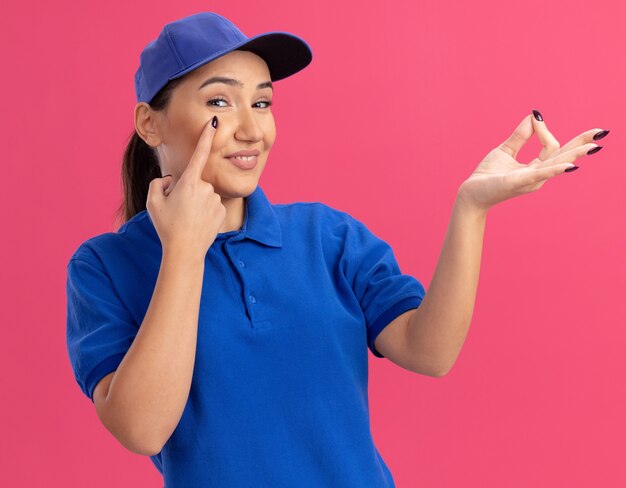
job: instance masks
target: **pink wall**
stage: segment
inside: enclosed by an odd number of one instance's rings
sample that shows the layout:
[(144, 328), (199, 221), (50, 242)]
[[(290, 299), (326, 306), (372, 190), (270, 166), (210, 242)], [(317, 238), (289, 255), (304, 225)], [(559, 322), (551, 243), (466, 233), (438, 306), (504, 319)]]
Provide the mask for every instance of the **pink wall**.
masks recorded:
[[(249, 36), (274, 29), (290, 31), (309, 41), (315, 55), (311, 65), (291, 78), (277, 82), (273, 109), (279, 133), (260, 183), (274, 203), (318, 200), (353, 214), (393, 246), (402, 270), (429, 284), (438, 259), (456, 190), (487, 152), (505, 139), (534, 107), (562, 145), (580, 132), (597, 127), (611, 130), (600, 153), (579, 159), (580, 170), (553, 178), (537, 192), (501, 203), (489, 212), (476, 308), (468, 338), (452, 371), (442, 379), (416, 375), (370, 355), (370, 395), (373, 436), (399, 487), (626, 487), (625, 450), (625, 272), (626, 210), (625, 193), (625, 4), (618, 0), (595, 2), (528, 0), (522, 3), (485, 0), (474, 2), (253, 2), (20, 2), (10, 0), (0, 17), (3, 177), (4, 236), (2, 240), (3, 336), (0, 346), (2, 441), (0, 445), (0, 485), (15, 487), (162, 487), (162, 480), (148, 458), (128, 452), (100, 423), (93, 406), (74, 382), (65, 346), (65, 266), (71, 252), (87, 238), (110, 230), (121, 196), (119, 179), (121, 155), (132, 126), (133, 77), (142, 47), (156, 36), (164, 23), (203, 10), (214, 10), (234, 21)], [(521, 163), (537, 156), (540, 145), (534, 137), (518, 156)]]

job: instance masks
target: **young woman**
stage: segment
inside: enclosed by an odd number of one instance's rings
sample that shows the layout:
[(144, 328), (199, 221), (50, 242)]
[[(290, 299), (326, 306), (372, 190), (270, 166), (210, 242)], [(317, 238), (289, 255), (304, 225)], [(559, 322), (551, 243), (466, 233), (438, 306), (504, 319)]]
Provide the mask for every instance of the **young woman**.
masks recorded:
[[(318, 202), (271, 204), (258, 183), (277, 133), (271, 109), (273, 83), (306, 67), (312, 59), (308, 44), (292, 34), (275, 32), (247, 38), (226, 18), (210, 12), (196, 14), (166, 25), (158, 38), (144, 49), (135, 80), (137, 103), (134, 113), (135, 129), (124, 157), (124, 222), (118, 230), (91, 238), (80, 245), (68, 262), (67, 347), (77, 383), (94, 403), (102, 423), (128, 450), (150, 456), (169, 488), (196, 486), (245, 487), (394, 487), (393, 477), (375, 446), (370, 431), (367, 389), (367, 350), (419, 374), (442, 376), (450, 370), (467, 335), (475, 299), (487, 210), (500, 201), (539, 189), (548, 179), (576, 168), (572, 162), (601, 148), (594, 141), (609, 133), (600, 129), (587, 130), (561, 148), (537, 112), (524, 118), (510, 138), (487, 154), (474, 173), (460, 186), (441, 254), (428, 294), (417, 278), (401, 273), (390, 246), (345, 212)], [(516, 162), (516, 154), (534, 132), (544, 144), (539, 157), (527, 165)]]

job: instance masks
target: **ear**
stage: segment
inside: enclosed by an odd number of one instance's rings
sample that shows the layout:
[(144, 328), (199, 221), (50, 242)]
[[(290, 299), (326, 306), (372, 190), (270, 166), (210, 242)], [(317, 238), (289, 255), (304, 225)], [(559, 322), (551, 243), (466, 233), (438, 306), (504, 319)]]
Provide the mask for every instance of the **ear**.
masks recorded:
[(151, 147), (156, 147), (160, 145), (162, 141), (159, 132), (156, 115), (153, 109), (145, 102), (140, 102), (135, 106), (134, 113), (134, 123), (137, 134)]

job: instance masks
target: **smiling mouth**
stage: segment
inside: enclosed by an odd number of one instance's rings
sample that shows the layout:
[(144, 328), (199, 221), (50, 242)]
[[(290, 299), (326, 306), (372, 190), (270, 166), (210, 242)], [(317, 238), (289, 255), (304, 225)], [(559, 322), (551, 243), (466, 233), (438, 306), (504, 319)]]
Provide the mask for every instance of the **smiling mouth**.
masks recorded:
[(252, 169), (257, 166), (258, 160), (258, 156), (254, 156), (252, 157), (227, 157), (226, 159), (230, 160), (232, 164), (242, 169), (247, 170)]
[(227, 159), (235, 159), (239, 160), (250, 161), (257, 158), (257, 156), (234, 156), (236, 157), (231, 157)]

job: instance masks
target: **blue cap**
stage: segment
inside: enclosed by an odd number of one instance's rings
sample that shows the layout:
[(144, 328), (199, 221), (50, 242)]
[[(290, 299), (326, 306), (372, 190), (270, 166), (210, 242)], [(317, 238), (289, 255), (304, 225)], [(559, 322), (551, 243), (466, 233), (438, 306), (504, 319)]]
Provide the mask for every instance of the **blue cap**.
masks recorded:
[(261, 57), (267, 63), (272, 81), (283, 79), (305, 68), (312, 61), (312, 50), (304, 40), (293, 34), (281, 31), (272, 31), (248, 38), (234, 24), (224, 17), (212, 12), (201, 12), (166, 24), (157, 38), (144, 48), (140, 56), (140, 65), (135, 75), (135, 89), (137, 102), (149, 102), (168, 81), (179, 77), (225, 54), (237, 49), (250, 51)]

